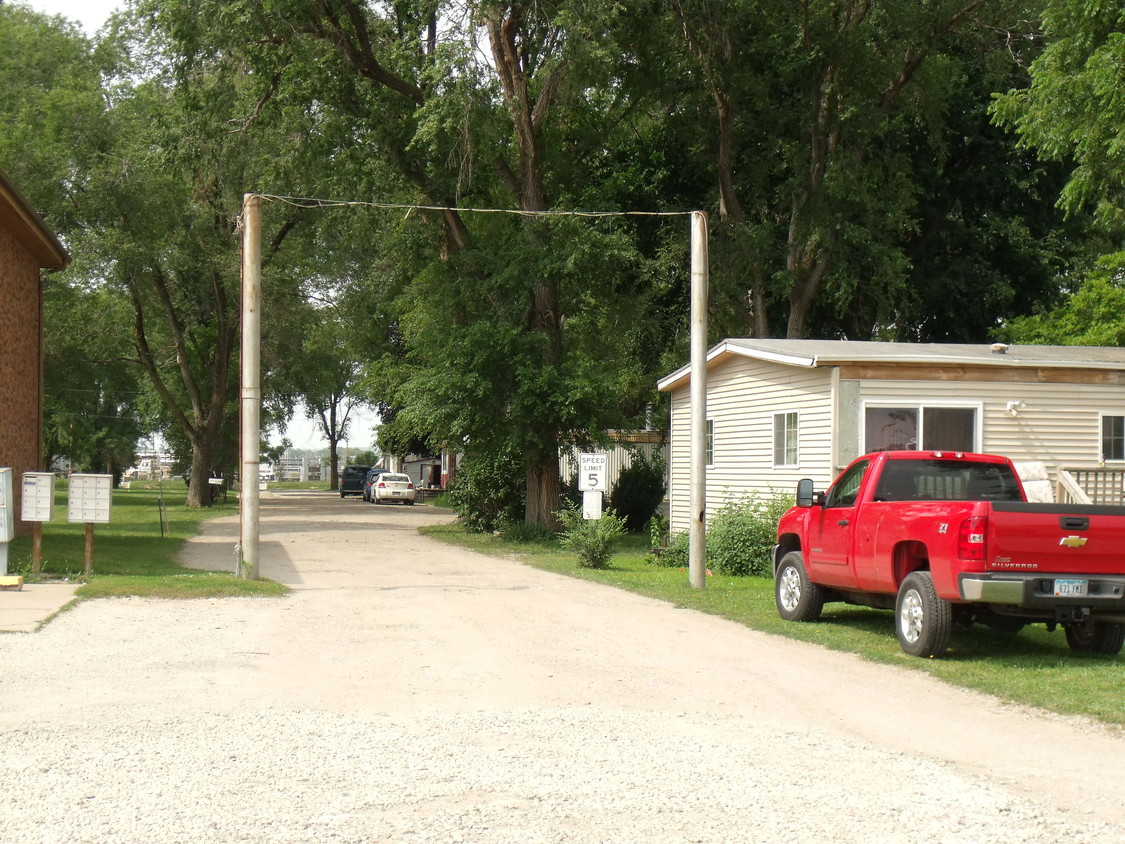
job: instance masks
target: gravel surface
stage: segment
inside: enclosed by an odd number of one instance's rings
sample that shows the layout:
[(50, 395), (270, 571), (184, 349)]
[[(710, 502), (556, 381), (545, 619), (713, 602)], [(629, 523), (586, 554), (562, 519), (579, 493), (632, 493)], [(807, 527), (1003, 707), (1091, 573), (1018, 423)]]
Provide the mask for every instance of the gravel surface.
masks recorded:
[[(0, 779), (8, 798), (0, 817), (1, 842), (786, 842), (1125, 842), (1125, 742), (1118, 731), (1021, 709), (938, 683), (923, 675), (748, 631), (719, 619), (430, 542), (413, 529), (440, 516), (429, 507), (393, 508), (306, 494), (263, 499), (263, 573), (293, 586), (290, 598), (182, 601), (106, 600), (82, 604), (35, 634), (0, 635)], [(188, 547), (184, 562), (200, 567), (227, 567), (237, 524), (224, 518)]]

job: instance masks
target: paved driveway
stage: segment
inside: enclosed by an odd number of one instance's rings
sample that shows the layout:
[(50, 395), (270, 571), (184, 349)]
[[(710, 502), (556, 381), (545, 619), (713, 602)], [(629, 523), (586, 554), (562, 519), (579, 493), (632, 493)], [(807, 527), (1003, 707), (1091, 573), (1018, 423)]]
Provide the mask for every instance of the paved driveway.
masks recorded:
[[(10, 798), (0, 823), (3, 841), (745, 841), (750, 840), (1124, 842), (1125, 742), (1120, 733), (1075, 720), (1027, 712), (911, 672), (748, 631), (729, 622), (615, 590), (442, 545), (416, 534), (417, 525), (448, 517), (430, 507), (377, 506), (324, 494), (269, 494), (262, 502), (262, 573), (294, 588), (289, 598), (194, 601), (107, 600), (84, 603), (34, 635), (0, 636), (0, 777)], [(186, 564), (202, 568), (230, 568), (238, 520), (211, 521), (183, 555)]]

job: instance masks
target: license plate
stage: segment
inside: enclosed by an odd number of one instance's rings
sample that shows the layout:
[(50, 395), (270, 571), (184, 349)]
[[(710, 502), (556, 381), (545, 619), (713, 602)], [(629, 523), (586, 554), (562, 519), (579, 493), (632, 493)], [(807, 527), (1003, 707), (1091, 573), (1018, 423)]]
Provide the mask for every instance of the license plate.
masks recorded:
[(1083, 579), (1056, 579), (1054, 582), (1054, 597), (1082, 597), (1087, 595), (1087, 588), (1088, 582)]
[(392, 491), (392, 495), (397, 496), (401, 496), (403, 492), (399, 491), (395, 490), (396, 491)]

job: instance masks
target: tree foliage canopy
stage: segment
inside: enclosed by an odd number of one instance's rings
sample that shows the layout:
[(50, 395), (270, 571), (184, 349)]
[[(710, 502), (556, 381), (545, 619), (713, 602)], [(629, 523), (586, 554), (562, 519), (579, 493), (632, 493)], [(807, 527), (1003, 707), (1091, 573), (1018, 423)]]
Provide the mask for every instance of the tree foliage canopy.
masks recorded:
[[(687, 357), (687, 218), (544, 216), (539, 211), (711, 211), (712, 339), (731, 335), (986, 342), (1003, 323), (1035, 335), (1105, 243), (1076, 211), (1090, 203), (1107, 224), (1120, 215), (1123, 12), (1111, 3), (1048, 0), (1046, 12), (1028, 0), (895, 3), (866, 0), (635, 0), (490, 0), (375, 3), (352, 0), (140, 0), (94, 43), (61, 21), (0, 4), (0, 82), (17, 94), (1, 103), (0, 161), (40, 204), (79, 258), (58, 298), (89, 289), (83, 308), (115, 314), (139, 407), (193, 458), (196, 478), (233, 459), (237, 357), (238, 217), (244, 192), (272, 195), (264, 219), (263, 395), (267, 421), (282, 420), (302, 401), (320, 414), (332, 442), (347, 432), (343, 410), (357, 398), (381, 407), (387, 427), (380, 441), (397, 449), (446, 446), (522, 473), (525, 520), (549, 524), (559, 509), (558, 449), (597, 442), (608, 428), (634, 426), (657, 397), (654, 382)], [(298, 198), (369, 200), (374, 207), (327, 207)], [(1091, 294), (1116, 277), (1108, 271), (1087, 285)], [(992, 122), (993, 114), (1019, 130), (1019, 138)]]

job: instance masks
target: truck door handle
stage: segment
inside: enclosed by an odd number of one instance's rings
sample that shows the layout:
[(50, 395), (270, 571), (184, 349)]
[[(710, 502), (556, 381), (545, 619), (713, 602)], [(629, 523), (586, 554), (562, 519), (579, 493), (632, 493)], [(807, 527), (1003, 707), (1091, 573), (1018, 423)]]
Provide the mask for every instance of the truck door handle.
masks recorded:
[(1064, 516), (1060, 518), (1061, 528), (1069, 530), (1087, 530), (1089, 527), (1089, 518), (1078, 516)]
[(850, 522), (846, 519), (841, 519), (837, 521), (837, 525), (843, 527), (847, 526)]

